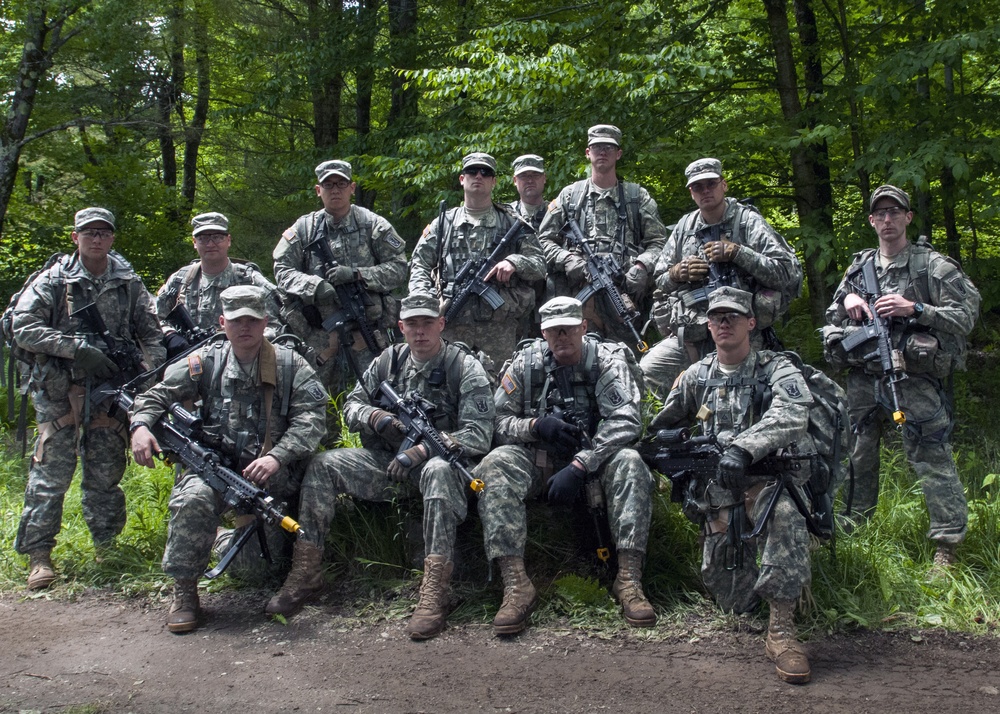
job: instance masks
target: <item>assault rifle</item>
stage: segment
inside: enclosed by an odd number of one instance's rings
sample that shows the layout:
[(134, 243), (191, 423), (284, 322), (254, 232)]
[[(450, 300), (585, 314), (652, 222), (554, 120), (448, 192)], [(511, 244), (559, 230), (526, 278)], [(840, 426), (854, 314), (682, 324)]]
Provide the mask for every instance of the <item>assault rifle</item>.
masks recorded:
[[(720, 287), (733, 285), (734, 281), (732, 264), (727, 262), (719, 263), (708, 261), (709, 268), (708, 277), (700, 287), (696, 288), (685, 294), (685, 306), (692, 306), (707, 302), (712, 293)], [(697, 231), (696, 236), (701, 244), (721, 240), (721, 224), (715, 224), (710, 226), (706, 226)]]
[(596, 294), (603, 293), (605, 299), (621, 323), (627, 326), (635, 338), (637, 350), (642, 353), (648, 351), (649, 347), (635, 327), (635, 321), (642, 316), (627, 296), (622, 294), (616, 284), (624, 278), (623, 268), (612, 254), (597, 254), (588, 243), (575, 218), (570, 218), (565, 225), (569, 231), (567, 238), (569, 246), (579, 248), (585, 257), (589, 279), (587, 285), (575, 296), (581, 303), (585, 303)]
[(863, 320), (861, 327), (843, 338), (841, 345), (848, 352), (872, 340), (877, 340), (875, 350), (863, 356), (865, 361), (878, 356), (884, 380), (887, 384), (893, 410), (892, 418), (900, 429), (907, 420), (901, 405), (899, 383), (907, 377), (904, 368), (904, 361), (901, 351), (893, 348), (891, 340), (891, 320), (879, 316), (875, 308), (875, 303), (882, 295), (875, 268), (875, 255), (847, 273), (847, 282), (851, 289), (865, 300), (872, 318)]
[(485, 485), (483, 481), (475, 478), (462, 462), (462, 449), (449, 443), (444, 436), (433, 424), (431, 416), (437, 407), (422, 397), (419, 391), (413, 391), (406, 397), (402, 397), (387, 380), (382, 380), (372, 397), (372, 401), (378, 400), (381, 407), (395, 414), (406, 427), (406, 435), (397, 452), (401, 453), (419, 443), (423, 443), (431, 456), (438, 456), (446, 460), (454, 471), (460, 474), (474, 492), (478, 493), (482, 491)]
[[(276, 524), (291, 534), (301, 534), (301, 527), (296, 521), (282, 512), (267, 491), (223, 464), (223, 458), (218, 452), (203, 445), (201, 418), (185, 409), (180, 403), (174, 403), (152, 426), (151, 430), (163, 451), (157, 455), (169, 463), (178, 461), (191, 471), (199, 474), (227, 505), (244, 514), (253, 514), (256, 518), (233, 543), (214, 568), (204, 574), (205, 578), (212, 579), (223, 573), (251, 537), (256, 533), (262, 556), (271, 563), (270, 552), (261, 523)], [(121, 390), (116, 393), (114, 405), (115, 415), (128, 421), (127, 413), (135, 400), (127, 392)]]
[[(92, 389), (88, 378), (88, 391), (84, 409), (89, 411), (90, 405), (104, 405), (110, 410), (111, 402), (121, 386), (131, 381), (142, 372), (142, 354), (133, 343), (126, 346), (119, 345), (108, 328), (95, 303), (92, 302), (74, 311), (69, 317), (80, 319), (99, 334), (105, 345), (107, 355), (120, 371), (109, 380)], [(85, 423), (89, 421), (89, 414), (84, 414)]]
[(179, 301), (166, 317), (166, 321), (190, 344), (200, 343), (210, 338), (217, 333), (219, 329), (206, 329), (198, 327), (185, 303)]
[(473, 295), (478, 295), (486, 301), (493, 310), (499, 309), (505, 301), (496, 288), (486, 282), (486, 277), (498, 262), (511, 252), (526, 225), (518, 218), (502, 238), (497, 242), (489, 255), (467, 260), (459, 270), (450, 286), (452, 295), (448, 302), (444, 315), (446, 322), (450, 322), (458, 316)]

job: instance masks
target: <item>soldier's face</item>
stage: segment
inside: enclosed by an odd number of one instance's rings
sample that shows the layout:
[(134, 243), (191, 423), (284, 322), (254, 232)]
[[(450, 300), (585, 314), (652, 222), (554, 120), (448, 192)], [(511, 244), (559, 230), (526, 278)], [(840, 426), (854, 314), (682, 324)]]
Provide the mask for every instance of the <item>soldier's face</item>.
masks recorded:
[(87, 225), (79, 231), (72, 232), (71, 236), (73, 241), (77, 246), (81, 256), (87, 259), (103, 260), (108, 255), (114, 242), (115, 237), (114, 230), (110, 224), (102, 221), (98, 221)]
[(544, 173), (535, 171), (526, 171), (514, 177), (513, 181), (518, 192), (520, 200), (524, 203), (531, 205), (538, 205), (542, 202), (542, 198), (546, 181), (546, 176)]
[(717, 347), (723, 350), (731, 350), (739, 347), (745, 343), (749, 345), (749, 336), (756, 324), (755, 319), (732, 311), (709, 312), (708, 328)]
[(578, 326), (556, 326), (548, 328), (542, 330), (542, 335), (551, 351), (556, 362), (560, 365), (573, 365), (579, 363), (582, 358), (583, 337), (586, 333), (586, 319)]
[(894, 242), (901, 239), (905, 240), (907, 227), (912, 220), (913, 214), (906, 210), (895, 201), (889, 198), (880, 198), (872, 208), (869, 221), (882, 241), (887, 242)]
[(692, 198), (700, 210), (705, 211), (711, 211), (723, 204), (728, 186), (725, 180), (721, 178), (710, 178), (697, 181), (688, 186)]
[(600, 172), (605, 172), (614, 169), (622, 154), (621, 148), (611, 143), (597, 143), (589, 146), (586, 150), (586, 155), (594, 170)]
[(445, 326), (444, 317), (416, 316), (403, 319), (398, 322), (398, 326), (402, 333), (406, 342), (414, 356), (420, 360), (426, 360), (436, 355), (441, 347), (441, 335)]
[(496, 179), (495, 172), (488, 167), (472, 166), (462, 172), (459, 177), (465, 195), (483, 198), (489, 198), (496, 184)]
[(193, 243), (197, 252), (202, 259), (208, 258), (210, 260), (216, 257), (227, 256), (231, 243), (231, 236), (227, 233), (205, 231), (193, 237)]
[(356, 192), (356, 183), (349, 181), (338, 175), (330, 175), (322, 183), (315, 186), (316, 195), (320, 198), (326, 211), (337, 218), (343, 217), (350, 210), (351, 198)]
[(250, 315), (245, 315), (227, 321), (224, 316), (220, 316), (220, 324), (230, 342), (237, 351), (245, 353), (257, 350), (262, 343), (265, 329), (267, 325), (267, 320), (254, 317)]

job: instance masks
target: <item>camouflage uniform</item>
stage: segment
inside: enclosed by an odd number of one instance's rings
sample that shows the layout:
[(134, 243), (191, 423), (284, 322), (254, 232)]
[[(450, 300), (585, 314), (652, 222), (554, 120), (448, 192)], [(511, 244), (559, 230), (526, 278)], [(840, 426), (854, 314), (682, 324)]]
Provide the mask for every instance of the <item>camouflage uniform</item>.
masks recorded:
[[(321, 329), (315, 319), (310, 322), (303, 313), (315, 311), (315, 295), (318, 285), (325, 280), (321, 260), (306, 246), (323, 233), (338, 264), (356, 268), (365, 285), (371, 303), (366, 309), (368, 319), (384, 330), (395, 326), (397, 311), (396, 301), (390, 293), (404, 283), (407, 268), (404, 242), (386, 219), (363, 207), (352, 205), (348, 214), (339, 222), (323, 209), (301, 217), (285, 232), (273, 252), (275, 277), (282, 294), (284, 305), (282, 315), (289, 328), (315, 350), (319, 360), (314, 366), (331, 395), (339, 394), (354, 377), (349, 371), (345, 360), (337, 359), (339, 340)], [(355, 331), (355, 355), (362, 371), (368, 366), (374, 357)]]
[(515, 354), (494, 395), (497, 412), (496, 440), (500, 445), (488, 454), (473, 472), (487, 484), (479, 499), (479, 511), (483, 526), (486, 552), (489, 559), (511, 556), (523, 557), (526, 538), (525, 498), (542, 494), (547, 477), (575, 459), (584, 465), (588, 474), (598, 473), (605, 497), (612, 537), (618, 549), (645, 552), (649, 529), (653, 481), (649, 469), (631, 446), (643, 432), (639, 408), (640, 393), (624, 358), (618, 351), (621, 346), (604, 344), (591, 335), (584, 338), (582, 358), (572, 369), (570, 380), (579, 413), (587, 415), (593, 446), (565, 459), (556, 459), (540, 446), (530, 430), (533, 419), (544, 415), (558, 399), (551, 374), (556, 365), (544, 340), (536, 340)]
[[(807, 431), (811, 393), (801, 373), (780, 354), (752, 350), (731, 375), (723, 372), (714, 353), (688, 368), (668, 396), (663, 410), (650, 422), (649, 431), (690, 425), (704, 404), (712, 413), (702, 424), (703, 434), (716, 436), (721, 447), (737, 446), (748, 451), (754, 461), (794, 443), (802, 454), (813, 451)], [(740, 568), (729, 570), (736, 553), (728, 543), (731, 517), (739, 517), (744, 504), (751, 523), (756, 523), (778, 482), (756, 483), (737, 495), (713, 482), (695, 484), (696, 502), (685, 504), (685, 512), (702, 527), (703, 554), (702, 577), (721, 608), (741, 613), (755, 607), (758, 596), (772, 601), (795, 601), (810, 582), (809, 540), (806, 522), (786, 492), (780, 497), (763, 545), (759, 575), (753, 557)], [(755, 414), (754, 397), (762, 387), (762, 378), (772, 398), (761, 414)], [(808, 480), (808, 470), (804, 470), (800, 482)]]
[[(612, 254), (624, 271), (628, 271), (635, 262), (641, 263), (651, 277), (659, 253), (666, 239), (666, 230), (659, 216), (656, 203), (646, 189), (634, 183), (620, 181), (611, 189), (600, 189), (588, 178), (565, 187), (549, 205), (539, 230), (539, 240), (544, 251), (550, 278), (549, 296), (560, 295), (576, 296), (585, 286), (584, 282), (570, 284), (566, 277), (566, 262), (570, 255), (582, 256), (578, 248), (568, 249), (561, 232), (570, 218), (576, 219), (591, 248), (597, 253)], [(602, 297), (596, 296), (597, 305), (590, 301), (585, 307), (585, 315), (591, 328), (605, 337), (631, 344), (635, 341), (630, 331), (605, 304)], [(638, 310), (642, 311), (646, 295), (628, 295)]]
[[(363, 381), (349, 395), (344, 408), (345, 419), (351, 430), (360, 433), (365, 448), (338, 448), (318, 454), (310, 463), (302, 484), (299, 519), (307, 542), (322, 547), (333, 517), (338, 494), (345, 493), (368, 501), (390, 501), (400, 494), (386, 471), (399, 447), (377, 436), (368, 424), (374, 408), (365, 392), (374, 394), (382, 380), (393, 382), (397, 392), (404, 397), (415, 391), (437, 406), (434, 425), (462, 447), (468, 457), (478, 456), (488, 451), (493, 433), (494, 408), (489, 389), (489, 378), (477, 360), (459, 347), (444, 342), (441, 351), (425, 364), (418, 365), (405, 345), (393, 345), (380, 354), (365, 373)], [(467, 508), (467, 485), (443, 458), (434, 456), (409, 473), (409, 487), (402, 490), (412, 494), (417, 488), (423, 497), (424, 541), (427, 555), (442, 555), (451, 561), (457, 525), (465, 519)]]
[[(162, 381), (136, 398), (131, 414), (132, 430), (141, 425), (151, 427), (174, 402), (199, 402), (206, 443), (236, 462), (236, 471), (258, 456), (272, 455), (282, 466), (268, 481), (267, 489), (277, 502), (293, 502), (298, 488), (295, 465), (313, 453), (325, 433), (326, 392), (305, 360), (290, 348), (265, 342), (249, 373), (240, 365), (227, 341), (215, 341), (168, 367)], [(217, 493), (197, 473), (185, 472), (174, 486), (169, 503), (171, 515), (162, 570), (177, 580), (200, 578), (209, 561), (220, 515), (227, 508)], [(270, 418), (263, 413), (268, 373), (274, 374), (273, 399)], [(263, 454), (262, 448), (269, 421), (272, 447)], [(273, 346), (273, 364), (267, 356)]]
[[(977, 315), (959, 268), (950, 259), (924, 246), (910, 244), (883, 266), (876, 254), (876, 272), (882, 294), (900, 294), (909, 299), (925, 303), (924, 313), (915, 319), (891, 319), (891, 344), (903, 346), (907, 378), (898, 383), (906, 421), (902, 435), (903, 452), (919, 478), (930, 517), (929, 539), (945, 544), (957, 544), (963, 540), (967, 524), (967, 503), (954, 461), (950, 439), (954, 423), (951, 403), (942, 381), (954, 370), (952, 355), (940, 347), (921, 359), (919, 337), (929, 335), (939, 344), (970, 334)], [(854, 476), (852, 512), (867, 518), (874, 512), (878, 500), (880, 459), (879, 443), (889, 423), (890, 402), (877, 356), (865, 363), (860, 356), (875, 349), (867, 342), (845, 357), (850, 366), (847, 389), (852, 426), (857, 433), (851, 460)], [(847, 316), (842, 300), (851, 290), (844, 277), (827, 312), (827, 343), (833, 334), (849, 333), (854, 323)], [(918, 272), (926, 278), (911, 279), (910, 261), (923, 260)], [(873, 253), (868, 251), (855, 256), (854, 267)], [(926, 251), (926, 257), (917, 254)]]
[[(706, 226), (698, 209), (682, 217), (673, 229), (655, 263), (656, 292), (653, 311), (659, 330), (666, 336), (641, 359), (646, 385), (659, 394), (667, 392), (677, 375), (695, 359), (715, 350), (707, 328), (707, 301), (687, 305), (701, 284), (672, 282), (669, 269), (691, 255), (707, 260), (698, 232)], [(734, 198), (725, 198), (726, 210), (720, 225), (720, 239), (738, 243), (741, 247), (730, 264), (734, 266), (732, 286), (755, 294), (753, 307), (758, 326), (750, 337), (754, 347), (761, 348), (760, 331), (772, 325), (787, 307), (787, 300), (783, 306), (782, 292), (793, 292), (797, 295), (801, 287), (803, 271), (797, 257), (784, 238), (773, 229), (755, 209), (739, 204)]]
[(525, 204), (519, 199), (508, 204), (510, 208), (515, 214), (519, 216), (537, 232), (546, 213), (546, 208), (545, 204), (538, 207), (530, 207)]
[[(505, 301), (495, 312), (480, 296), (472, 296), (458, 317), (446, 324), (444, 335), (445, 339), (464, 342), (475, 350), (484, 352), (493, 362), (488, 371), (495, 372), (512, 353), (519, 338), (518, 331), (519, 321), (534, 308), (535, 295), (531, 283), (545, 277), (545, 267), (541, 248), (534, 233), (526, 229), (511, 252), (503, 258), (514, 266), (516, 272), (507, 286), (490, 281)], [(493, 249), (493, 244), (504, 236), (516, 220), (508, 208), (496, 204), (481, 218), (472, 217), (464, 206), (447, 210), (443, 227), (437, 217), (425, 229), (412, 254), (409, 291), (434, 294), (444, 299), (450, 298), (455, 276), (467, 261), (487, 256)]]
[[(99, 386), (72, 369), (76, 349), (83, 343), (106, 351), (104, 340), (83, 320), (69, 317), (71, 313), (93, 301), (118, 346), (142, 349), (145, 364), (153, 367), (165, 359), (161, 333), (149, 293), (128, 262), (115, 252), (109, 253), (107, 270), (100, 277), (88, 273), (77, 252), (40, 274), (18, 300), (12, 325), (18, 346), (35, 354), (29, 384), (35, 409), (38, 435), (30, 467), (24, 507), (14, 548), (21, 553), (52, 549), (60, 529), (64, 496), (71, 483), (76, 466), (78, 449), (83, 450), (82, 511), (95, 544), (107, 543), (122, 531), (126, 521), (125, 496), (119, 486), (126, 467), (126, 433), (123, 425), (92, 404), (89, 423), (83, 424), (86, 388)], [(84, 426), (83, 437), (78, 442), (78, 426)]]

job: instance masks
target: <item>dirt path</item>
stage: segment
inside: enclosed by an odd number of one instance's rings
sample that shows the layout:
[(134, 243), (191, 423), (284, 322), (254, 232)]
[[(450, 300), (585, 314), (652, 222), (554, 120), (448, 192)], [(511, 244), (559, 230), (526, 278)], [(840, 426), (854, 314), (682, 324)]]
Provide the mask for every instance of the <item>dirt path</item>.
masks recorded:
[(0, 600), (0, 712), (66, 711), (159, 713), (226, 711), (248, 714), (260, 712), (866, 712), (914, 714), (952, 712), (995, 712), (1000, 706), (1000, 640), (938, 632), (840, 635), (812, 642), (814, 682), (801, 688), (779, 683), (764, 656), (761, 634), (739, 633), (650, 641), (637, 634), (605, 640), (568, 630), (534, 628), (515, 640), (497, 640), (485, 625), (450, 627), (439, 639), (415, 644), (404, 635), (402, 622), (360, 626), (321, 607), (310, 608), (286, 626), (264, 619), (238, 594), (205, 595), (210, 620), (192, 635), (174, 636), (164, 629), (165, 605), (87, 595), (74, 602), (24, 601), (8, 596)]

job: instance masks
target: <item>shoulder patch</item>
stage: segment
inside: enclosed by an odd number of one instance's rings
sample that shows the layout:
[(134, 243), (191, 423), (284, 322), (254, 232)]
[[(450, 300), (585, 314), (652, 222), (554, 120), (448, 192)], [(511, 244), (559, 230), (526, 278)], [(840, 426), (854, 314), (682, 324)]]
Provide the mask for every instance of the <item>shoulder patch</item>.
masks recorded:
[(421, 234), (421, 239), (423, 238), (430, 232), (431, 224), (429, 223), (423, 230)]
[(489, 414), (489, 397), (484, 395), (478, 395), (474, 397), (474, 402), (478, 413), (483, 414)]
[(504, 374), (504, 375), (500, 383), (504, 390), (509, 395), (516, 391), (518, 388), (517, 382), (509, 372)]
[(625, 400), (620, 390), (616, 387), (611, 387), (607, 392), (609, 402), (616, 407), (621, 406)]
[(803, 396), (796, 380), (789, 380), (778, 384), (783, 389), (784, 389), (788, 396), (794, 399), (798, 399)]
[(384, 241), (391, 247), (395, 249), (400, 248), (403, 244), (402, 240), (392, 231), (387, 231), (384, 237)]
[(555, 211), (558, 207), (558, 199), (552, 199), (548, 205), (547, 210), (550, 213)]
[(203, 367), (200, 355), (196, 354), (192, 354), (188, 356), (188, 369), (190, 377), (193, 379), (199, 378), (203, 373)]
[(282, 233), (282, 237), (287, 241), (291, 242), (295, 237), (294, 226), (288, 228)]
[(319, 402), (327, 402), (327, 395), (320, 384), (314, 381), (311, 381), (306, 388), (306, 392), (312, 397)]

